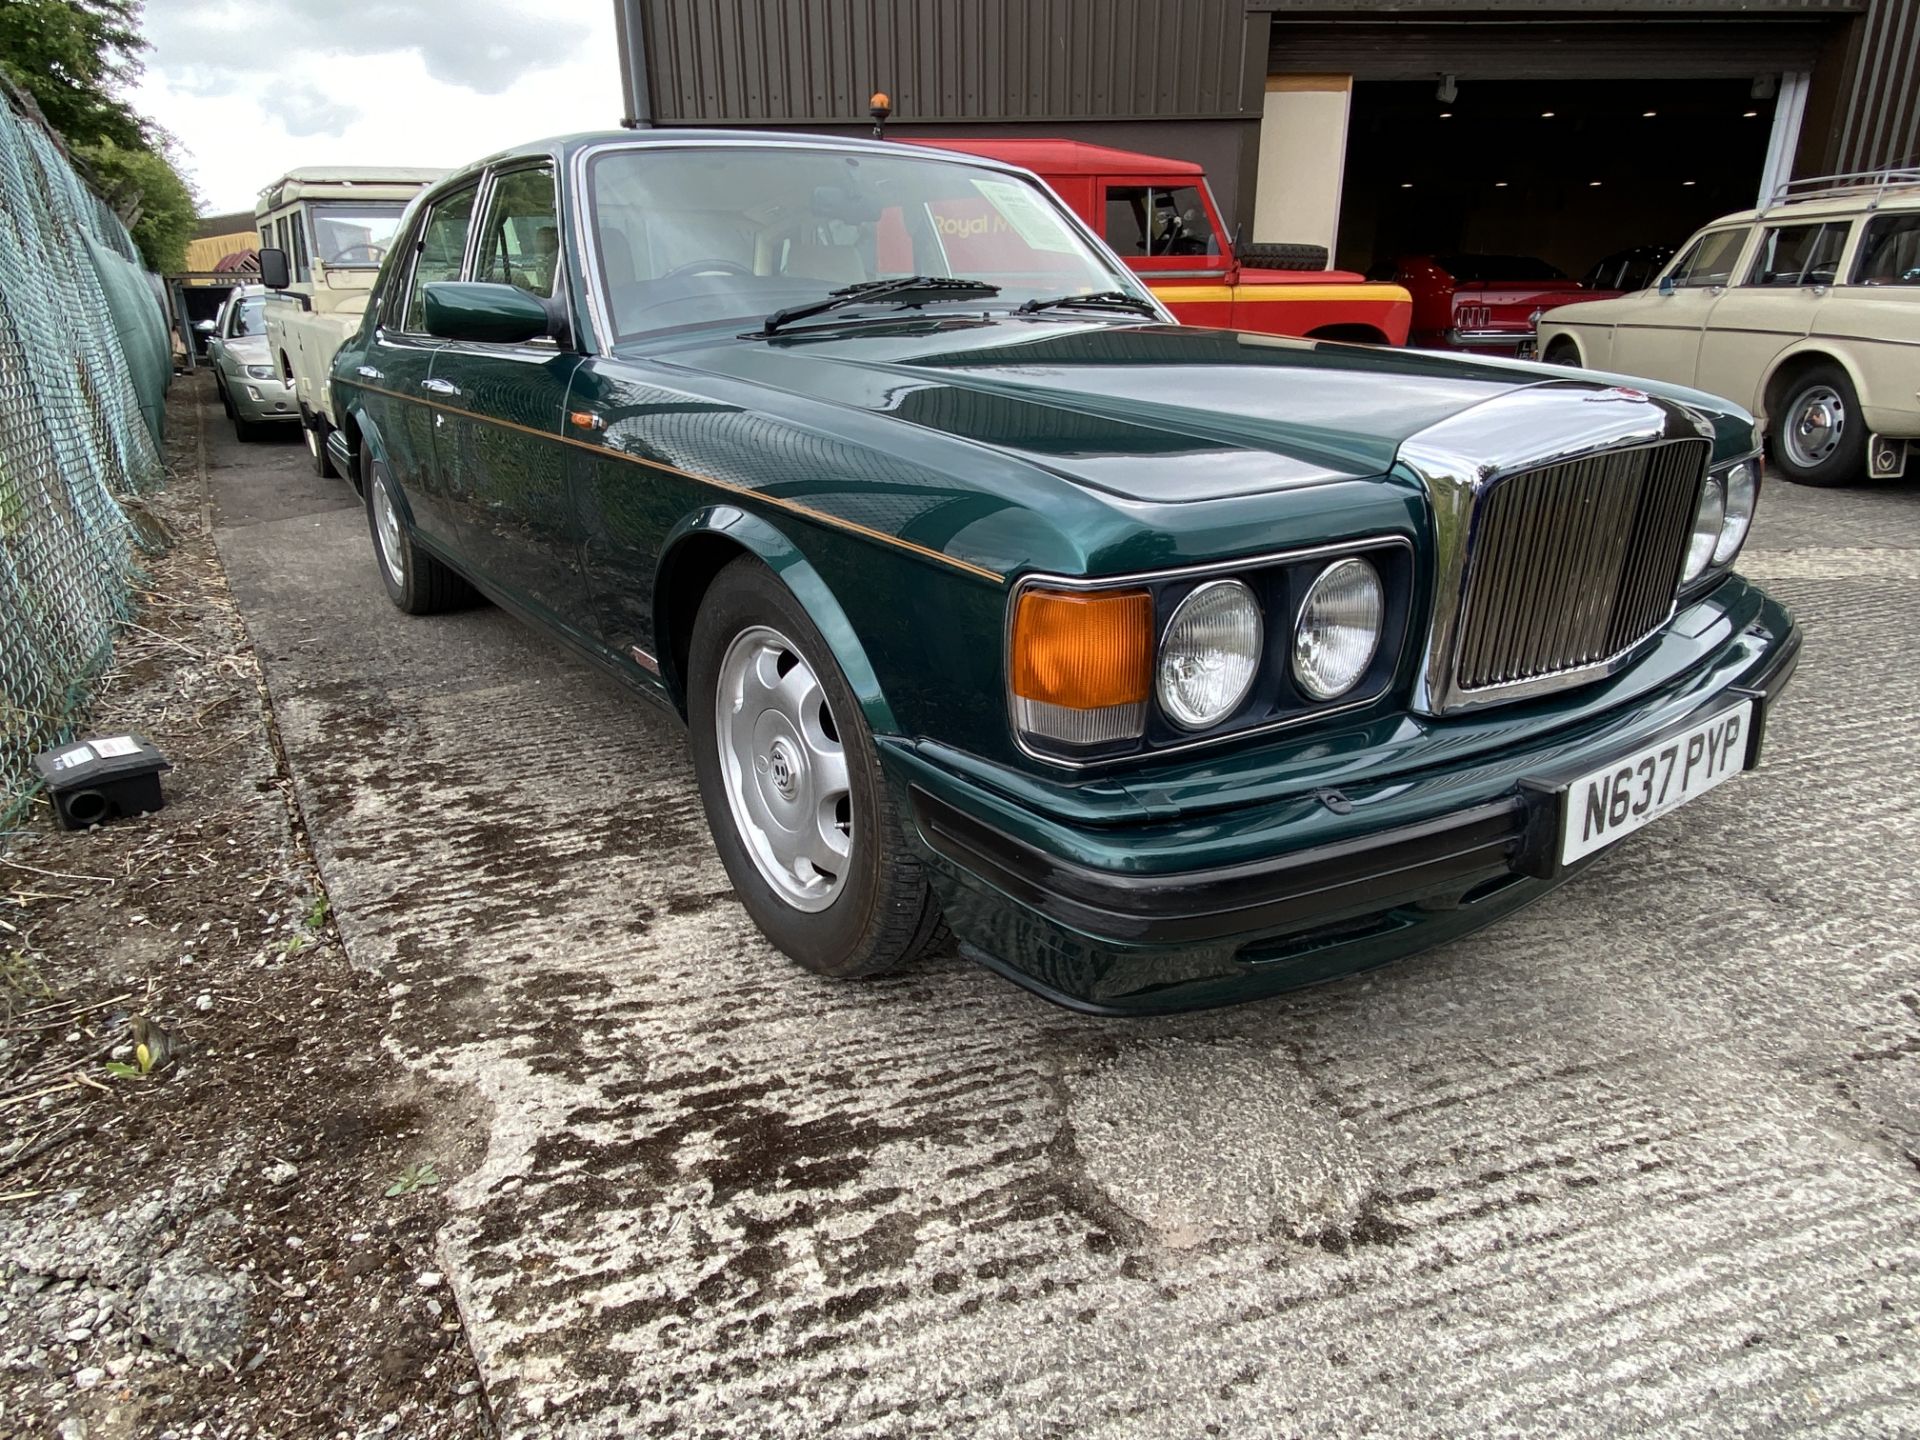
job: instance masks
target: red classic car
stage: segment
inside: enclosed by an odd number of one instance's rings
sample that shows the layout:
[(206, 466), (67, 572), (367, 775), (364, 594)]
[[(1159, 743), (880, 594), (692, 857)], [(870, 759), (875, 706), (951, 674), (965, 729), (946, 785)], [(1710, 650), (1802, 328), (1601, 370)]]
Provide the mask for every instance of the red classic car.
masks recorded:
[[(1062, 139), (969, 139), (911, 141), (1013, 163), (1035, 172), (1132, 267), (1182, 323), (1262, 333), (1405, 345), (1414, 308), (1407, 291), (1395, 283), (1373, 283), (1357, 273), (1326, 269), (1324, 251), (1308, 246), (1249, 246), (1244, 263), (1219, 216), (1202, 165)], [(1270, 268), (1257, 263), (1270, 257), (1310, 268)]]
[(1402, 256), (1392, 268), (1392, 278), (1412, 293), (1413, 311), (1410, 343), (1416, 346), (1497, 354), (1531, 354), (1535, 316), (1560, 304), (1609, 297), (1619, 292), (1589, 290), (1542, 260), (1518, 256), (1452, 253)]

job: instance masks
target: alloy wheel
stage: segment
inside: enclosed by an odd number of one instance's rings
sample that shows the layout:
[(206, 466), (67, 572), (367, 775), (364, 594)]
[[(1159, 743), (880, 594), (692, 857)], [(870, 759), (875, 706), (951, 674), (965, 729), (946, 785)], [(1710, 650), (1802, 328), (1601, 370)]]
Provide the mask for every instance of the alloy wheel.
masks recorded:
[(723, 783), (735, 828), (761, 876), (790, 906), (815, 913), (834, 903), (850, 871), (854, 837), (847, 757), (820, 681), (792, 642), (768, 626), (752, 626), (740, 632), (729, 645), (718, 670), (715, 721)]
[(382, 562), (393, 584), (403, 588), (406, 583), (405, 550), (401, 519), (385, 475), (376, 475), (372, 488), (375, 529)]

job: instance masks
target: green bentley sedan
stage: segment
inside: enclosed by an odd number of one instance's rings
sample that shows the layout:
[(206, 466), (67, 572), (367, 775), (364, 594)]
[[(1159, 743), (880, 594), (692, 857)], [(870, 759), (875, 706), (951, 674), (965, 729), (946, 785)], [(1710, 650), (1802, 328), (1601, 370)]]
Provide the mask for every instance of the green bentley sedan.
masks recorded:
[(333, 460), (363, 491), (380, 583), (412, 615), (490, 597), (683, 717), (715, 845), (745, 907), (773, 944), (806, 968), (840, 978), (891, 970), (951, 931), (964, 954), (1050, 999), (1092, 1012), (1133, 1013), (1235, 1002), (1372, 965), (1466, 934), (1545, 894), (1618, 840), (1758, 764), (1769, 710), (1791, 673), (1800, 638), (1786, 610), (1734, 572), (1761, 487), (1752, 417), (1708, 395), (1584, 372), (1177, 326), (1118, 258), (1026, 171), (908, 144), (676, 130), (587, 135), (528, 145), (458, 171), (416, 200), (355, 336), (336, 359)]

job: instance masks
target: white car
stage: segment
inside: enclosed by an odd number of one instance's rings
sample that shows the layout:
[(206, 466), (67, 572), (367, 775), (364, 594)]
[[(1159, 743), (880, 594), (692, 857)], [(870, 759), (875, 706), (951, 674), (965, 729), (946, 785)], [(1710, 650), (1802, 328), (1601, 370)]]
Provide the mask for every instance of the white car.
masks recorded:
[(1773, 463), (1788, 478), (1815, 486), (1903, 476), (1920, 435), (1920, 169), (1794, 182), (1769, 207), (1720, 218), (1694, 236), (1661, 273), (1654, 288), (1612, 299), (1572, 304), (1546, 312), (1537, 323), (1537, 354), (1552, 362), (1682, 384), (1733, 399), (1751, 409), (1766, 427)]

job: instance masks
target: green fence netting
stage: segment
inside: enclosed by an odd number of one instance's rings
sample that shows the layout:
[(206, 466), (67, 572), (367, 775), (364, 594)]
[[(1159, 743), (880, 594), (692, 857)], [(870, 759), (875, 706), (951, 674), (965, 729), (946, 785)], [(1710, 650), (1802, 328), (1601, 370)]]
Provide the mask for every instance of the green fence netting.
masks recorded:
[(139, 274), (137, 253), (123, 225), (80, 180), (51, 137), (0, 94), (0, 833), (17, 819), (34, 790), (30, 756), (68, 738), (110, 656), (116, 625), (130, 617), (136, 538), (119, 498), (158, 486), (165, 478), (152, 420), (151, 383), (136, 389), (128, 351), (143, 372), (166, 362), (147, 352), (165, 342), (164, 320), (131, 312), (126, 271)]

